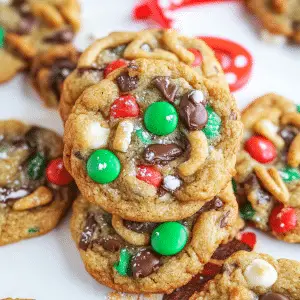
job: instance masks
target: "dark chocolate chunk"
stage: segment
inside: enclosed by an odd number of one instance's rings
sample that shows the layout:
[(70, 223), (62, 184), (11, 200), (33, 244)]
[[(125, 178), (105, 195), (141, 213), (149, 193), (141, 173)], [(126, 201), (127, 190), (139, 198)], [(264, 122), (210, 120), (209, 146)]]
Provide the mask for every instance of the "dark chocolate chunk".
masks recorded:
[(146, 249), (143, 249), (133, 256), (130, 262), (132, 275), (134, 279), (147, 277), (148, 276), (154, 272), (157, 271), (161, 264), (160, 261), (160, 257), (156, 254), (150, 250)]
[(51, 68), (50, 74), (49, 83), (51, 87), (58, 99), (60, 99), (60, 96), (63, 83), (66, 78), (76, 67), (76, 63), (73, 62), (67, 59), (57, 59), (53, 64)]
[(220, 260), (224, 260), (226, 259), (236, 252), (243, 250), (246, 251), (250, 252), (252, 250), (250, 246), (237, 239), (234, 239), (226, 244), (224, 244), (220, 245), (214, 253), (212, 257), (213, 259)]
[(300, 21), (298, 20), (296, 20), (292, 22), (292, 26), (293, 30), (298, 31), (296, 32), (300, 31)]
[(18, 8), (19, 7), (24, 5), (25, 3), (26, 5), (27, 0), (14, 0), (11, 2), (11, 6)]
[(140, 233), (152, 233), (152, 232), (159, 224), (160, 223), (144, 222), (138, 222), (126, 220), (124, 220), (123, 223), (126, 228), (133, 231)]
[(17, 190), (12, 189), (10, 188), (0, 187), (0, 203), (5, 203), (12, 200), (16, 200), (24, 197), (30, 194), (31, 192), (31, 190), (26, 188), (21, 188)]
[(259, 300), (289, 300), (290, 298), (281, 294), (272, 292), (269, 292), (259, 297)]
[(60, 30), (44, 38), (44, 42), (48, 43), (57, 44), (64, 44), (69, 43), (73, 40), (74, 36), (74, 33), (71, 28), (67, 28)]
[(109, 236), (105, 237), (102, 237), (94, 241), (93, 240), (93, 244), (97, 244), (102, 246), (105, 250), (112, 252), (115, 252), (120, 250), (122, 246), (122, 242), (118, 238)]
[(157, 76), (157, 77), (153, 79), (153, 81), (154, 85), (158, 88), (165, 98), (167, 100), (170, 102), (174, 102), (174, 101), (178, 87), (174, 83), (170, 82), (170, 77), (166, 76)]
[(28, 13), (27, 14), (23, 14), (22, 16), (17, 30), (16, 33), (20, 35), (25, 35), (30, 33), (33, 29), (35, 24), (36, 24), (36, 20), (34, 16), (32, 14)]
[(228, 217), (230, 213), (230, 211), (227, 211), (221, 219), (220, 222), (220, 228), (222, 228), (226, 227), (226, 226), (228, 223)]
[(87, 216), (86, 222), (82, 232), (81, 235), (79, 243), (79, 248), (85, 251), (86, 251), (90, 244), (95, 230), (97, 225), (94, 214), (90, 213)]
[(281, 136), (285, 143), (285, 146), (288, 147), (289, 147), (293, 140), (295, 138), (299, 131), (296, 127), (290, 126), (286, 126), (279, 131), (279, 135)]
[(184, 94), (181, 100), (179, 107), (179, 114), (182, 121), (187, 128), (187, 129), (192, 130), (199, 130), (203, 128), (206, 124), (208, 119), (208, 115), (204, 105), (203, 102), (199, 102), (195, 97), (195, 91), (191, 91)]
[(146, 162), (150, 163), (151, 164), (159, 164), (164, 165), (182, 155), (183, 151), (181, 147), (174, 143), (170, 144), (153, 144), (148, 146), (145, 150), (143, 155)]
[(126, 72), (127, 73), (123, 73), (117, 77), (116, 81), (118, 86), (122, 93), (123, 92), (128, 92), (133, 90), (137, 88), (138, 84), (138, 80), (139, 80), (137, 76), (128, 76), (130, 75)]
[(215, 276), (202, 276), (201, 274), (197, 274), (185, 285), (181, 287), (174, 290), (171, 294), (165, 295), (164, 294), (163, 300), (187, 300), (196, 292), (200, 292), (204, 287), (206, 283), (214, 277)]
[(214, 209), (217, 210), (223, 207), (223, 203), (221, 199), (218, 197), (214, 197), (213, 199), (205, 203), (198, 212), (199, 213), (203, 213)]

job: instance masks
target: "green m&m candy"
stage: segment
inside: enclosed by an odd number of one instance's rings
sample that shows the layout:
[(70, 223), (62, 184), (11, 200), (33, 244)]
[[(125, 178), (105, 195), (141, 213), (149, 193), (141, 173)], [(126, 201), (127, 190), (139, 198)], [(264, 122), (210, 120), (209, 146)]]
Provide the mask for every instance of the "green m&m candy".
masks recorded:
[(215, 112), (211, 106), (207, 105), (206, 108), (206, 109), (208, 116), (207, 124), (206, 125), (202, 130), (208, 139), (211, 139), (217, 137), (220, 133), (221, 123), (221, 119)]
[(297, 112), (300, 113), (300, 104), (298, 104), (297, 106), (296, 104)]
[(119, 262), (114, 264), (114, 267), (118, 273), (122, 276), (126, 276), (129, 275), (130, 271), (129, 269), (132, 256), (127, 249), (123, 248), (122, 250), (121, 248)]
[(3, 48), (4, 46), (4, 40), (5, 32), (4, 28), (0, 26), (0, 48)]
[(35, 156), (32, 157), (28, 163), (27, 169), (27, 173), (30, 179), (35, 180), (37, 180), (41, 178), (44, 174), (45, 169), (46, 165), (46, 160), (43, 154), (38, 152)]
[(108, 150), (104, 149), (100, 149), (93, 152), (89, 158), (86, 165), (88, 176), (93, 180), (98, 183), (103, 184), (109, 183), (115, 180), (119, 175), (121, 169), (121, 165), (119, 160), (117, 156), (112, 152)]
[(147, 130), (152, 133), (160, 136), (167, 135), (171, 133), (176, 129), (178, 122), (178, 116), (177, 112), (175, 108), (172, 104), (163, 101), (159, 101), (151, 104), (146, 110), (144, 116), (144, 123)]
[(148, 132), (141, 128), (140, 128), (138, 129), (137, 129), (135, 133), (136, 133), (137, 136), (142, 143), (148, 145), (146, 144), (151, 144), (152, 142), (151, 136)]
[(249, 220), (253, 219), (254, 215), (255, 215), (255, 211), (252, 206), (250, 202), (248, 202), (245, 204), (240, 209), (240, 216), (245, 220)]
[(151, 245), (154, 250), (159, 254), (168, 256), (170, 255), (174, 255), (180, 252), (185, 246), (187, 242), (188, 238), (188, 232), (185, 226), (177, 222), (165, 222), (160, 225), (152, 232), (151, 239)]
[(282, 176), (283, 181), (288, 182), (294, 181), (295, 180), (299, 180), (300, 178), (300, 173), (298, 169), (296, 168), (287, 167), (280, 171), (281, 178)]

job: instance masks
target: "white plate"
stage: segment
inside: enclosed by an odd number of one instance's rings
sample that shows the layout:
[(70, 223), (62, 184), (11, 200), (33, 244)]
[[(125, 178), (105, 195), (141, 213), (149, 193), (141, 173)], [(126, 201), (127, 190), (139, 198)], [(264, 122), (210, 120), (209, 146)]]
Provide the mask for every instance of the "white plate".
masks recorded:
[[(69, 215), (59, 227), (47, 235), (0, 248), (0, 298), (9, 297), (34, 298), (41, 300), (64, 300), (68, 299), (79, 300), (85, 299), (92, 300), (105, 299), (109, 290), (95, 282), (85, 271), (69, 231)], [(176, 13), (179, 19), (176, 23), (184, 33), (191, 35), (213, 35), (228, 38), (245, 46), (253, 55), (255, 64), (252, 77), (247, 86), (235, 93), (239, 107), (243, 108), (249, 101), (268, 92), (276, 92), (292, 99), (300, 104), (300, 47), (269, 45), (260, 40), (249, 18), (240, 4), (225, 3), (199, 7), (187, 8)], [(136, 0), (83, 0), (82, 4), (83, 12), (83, 28), (77, 39), (77, 45), (82, 49), (88, 45), (91, 34), (99, 37), (113, 30), (139, 30), (147, 25), (134, 23), (130, 19), (130, 12)], [(44, 108), (37, 96), (20, 75), (10, 82), (0, 87), (0, 97), (2, 104), (0, 111), (0, 119), (14, 118), (42, 125), (62, 133), (62, 125), (57, 112)], [(268, 253), (277, 258), (281, 257), (300, 260), (300, 245), (289, 245), (262, 234), (258, 233), (258, 243), (257, 250)]]

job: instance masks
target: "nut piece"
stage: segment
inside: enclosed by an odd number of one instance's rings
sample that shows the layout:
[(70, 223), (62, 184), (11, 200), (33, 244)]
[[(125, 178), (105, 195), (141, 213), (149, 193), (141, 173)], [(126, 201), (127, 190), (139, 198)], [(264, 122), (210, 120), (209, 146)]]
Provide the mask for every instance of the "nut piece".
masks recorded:
[(272, 6), (275, 11), (276, 12), (280, 14), (287, 12), (288, 8), (288, 1), (286, 0), (272, 0)]
[(22, 211), (38, 207), (44, 205), (45, 205), (51, 202), (53, 197), (51, 190), (44, 186), (40, 186), (42, 187), (37, 188), (34, 192), (27, 196), (15, 202), (13, 206), (13, 209), (17, 211)]
[(289, 198), (289, 192), (279, 173), (276, 168), (271, 168), (267, 170), (262, 166), (258, 165), (254, 167), (254, 170), (257, 176), (260, 180), (265, 189), (269, 191), (278, 201), (284, 204), (288, 204)]
[(208, 146), (207, 139), (205, 135), (202, 131), (193, 131), (188, 134), (188, 139), (190, 143), (191, 147), (190, 155), (189, 159), (178, 166), (178, 170), (181, 176), (189, 176), (194, 174), (201, 166), (204, 162), (208, 156)]
[(9, 45), (19, 53), (26, 58), (31, 58), (35, 56), (36, 55), (36, 51), (25, 39), (18, 35), (13, 33), (7, 33), (5, 37), (5, 40), (8, 45)]
[(278, 128), (277, 126), (267, 119), (262, 119), (260, 120), (254, 124), (253, 130), (257, 133), (265, 137), (271, 141), (275, 144), (277, 148), (282, 149), (284, 146), (284, 140), (277, 134)]
[(296, 112), (291, 112), (283, 115), (281, 119), (281, 123), (284, 125), (291, 124), (297, 127), (300, 127), (300, 114)]
[(299, 132), (292, 142), (289, 148), (287, 159), (288, 163), (290, 166), (295, 168), (299, 166), (300, 162), (300, 134)]
[(149, 244), (150, 240), (150, 235), (146, 233), (138, 233), (131, 230), (125, 227), (123, 223), (123, 219), (117, 215), (113, 215), (112, 218), (112, 225), (113, 227), (120, 236), (129, 243), (133, 245), (140, 246), (145, 246)]
[(134, 127), (132, 121), (128, 120), (124, 120), (126, 121), (121, 121), (118, 125), (113, 143), (113, 148), (118, 151), (123, 152), (127, 152), (129, 146), (131, 141), (131, 135), (133, 131)]

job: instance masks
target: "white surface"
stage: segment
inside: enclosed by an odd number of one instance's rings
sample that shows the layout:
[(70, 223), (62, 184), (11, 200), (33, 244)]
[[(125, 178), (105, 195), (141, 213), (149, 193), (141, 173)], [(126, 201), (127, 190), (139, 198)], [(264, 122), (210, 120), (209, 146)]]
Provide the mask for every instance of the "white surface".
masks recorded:
[[(79, 300), (83, 299), (94, 300), (105, 299), (108, 290), (93, 280), (85, 271), (68, 229), (69, 216), (59, 227), (48, 235), (0, 248), (0, 299), (4, 297), (14, 297), (31, 298), (43, 300)], [(300, 61), (300, 47), (269, 45), (260, 40), (249, 18), (240, 4), (231, 4), (226, 3), (217, 5), (207, 5), (197, 8), (189, 8), (176, 12), (181, 20), (175, 24), (182, 26), (182, 32), (191, 35), (212, 35), (225, 37), (242, 44), (249, 49), (254, 58), (254, 66), (253, 75), (248, 85), (235, 94), (239, 107), (243, 107), (254, 98), (268, 92), (277, 92), (300, 103), (300, 83), (299, 79)], [(89, 36), (92, 34), (99, 37), (113, 30), (139, 30), (147, 24), (138, 24), (131, 22), (130, 17), (131, 8), (136, 1), (132, 0), (83, 0), (83, 30), (79, 35), (77, 41), (81, 49), (89, 43)], [(1, 119), (16, 118), (45, 126), (56, 130), (62, 134), (62, 125), (57, 113), (44, 108), (36, 95), (24, 81), (23, 76), (19, 76), (12, 81), (0, 87), (0, 98), (2, 102), (0, 113)], [(300, 260), (300, 245), (288, 245), (258, 232), (258, 245), (257, 250), (269, 253), (277, 258), (282, 257)]]

